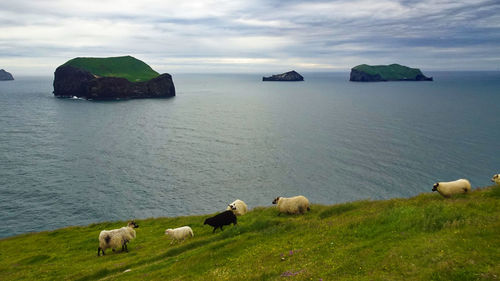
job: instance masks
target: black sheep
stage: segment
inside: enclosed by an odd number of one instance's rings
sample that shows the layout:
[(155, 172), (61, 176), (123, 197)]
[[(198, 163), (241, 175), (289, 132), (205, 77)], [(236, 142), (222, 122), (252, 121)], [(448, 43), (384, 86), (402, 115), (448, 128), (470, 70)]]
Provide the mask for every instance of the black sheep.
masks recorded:
[(235, 225), (237, 224), (237, 219), (233, 212), (230, 210), (228, 210), (216, 215), (213, 217), (208, 218), (205, 220), (204, 225), (208, 224), (209, 225), (213, 227), (214, 227), (213, 232), (214, 233), (217, 228), (220, 228), (222, 232), (223, 230), (223, 226), (226, 225), (230, 225), (232, 222), (234, 226)]

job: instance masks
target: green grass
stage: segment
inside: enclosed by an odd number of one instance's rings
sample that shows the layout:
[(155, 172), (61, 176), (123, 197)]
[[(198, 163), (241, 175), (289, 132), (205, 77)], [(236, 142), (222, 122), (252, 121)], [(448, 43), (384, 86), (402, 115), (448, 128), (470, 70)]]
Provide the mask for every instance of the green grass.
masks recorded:
[[(304, 215), (277, 215), (276, 208), (259, 207), (239, 218), (237, 226), (226, 226), (223, 232), (212, 233), (212, 228), (201, 224), (208, 215), (181, 217), (138, 220), (137, 238), (129, 243), (129, 253), (108, 251), (105, 257), (96, 257), (100, 230), (121, 227), (125, 222), (100, 223), (82, 227), (72, 227), (45, 232), (22, 235), (0, 240), (0, 279), (7, 280), (261, 280), (499, 280), (500, 273), (500, 187), (491, 187), (446, 199), (435, 193), (422, 194), (412, 198), (377, 201), (365, 200), (329, 206), (313, 205), (310, 212)], [(191, 225), (196, 237), (169, 246), (170, 241), (164, 234), (165, 228)]]
[(77, 68), (84, 69), (95, 75), (103, 77), (116, 77), (125, 78), (132, 82), (138, 82), (147, 81), (156, 77), (160, 74), (155, 71), (148, 65), (142, 61), (130, 56), (123, 56), (121, 57), (95, 58), (82, 57), (74, 58), (62, 65), (69, 65)]
[(364, 64), (352, 68), (372, 75), (380, 74), (381, 77), (386, 80), (395, 80), (414, 79), (418, 75), (423, 75), (419, 69), (415, 68), (411, 68), (397, 64), (385, 65), (378, 65), (372, 66)]

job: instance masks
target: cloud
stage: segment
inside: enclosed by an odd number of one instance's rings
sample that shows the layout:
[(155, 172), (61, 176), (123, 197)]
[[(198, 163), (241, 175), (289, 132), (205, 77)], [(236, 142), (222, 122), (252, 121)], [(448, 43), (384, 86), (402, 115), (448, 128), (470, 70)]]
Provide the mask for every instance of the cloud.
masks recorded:
[(203, 71), (260, 71), (297, 69), (346, 70), (360, 63), (374, 63), (381, 64), (397, 62), (429, 69), (499, 69), (498, 51), (500, 46), (500, 3), (496, 0), (472, 0), (456, 1), (446, 0), (400, 1), (392, 0), (285, 1), (274, 0), (236, 1), (195, 0), (191, 1), (156, 1), (150, 0), (129, 2), (110, 0), (67, 1), (7, 0), (0, 11), (0, 67), (30, 72), (29, 61), (20, 58), (32, 58), (36, 71), (51, 72), (62, 62), (76, 56), (109, 56), (131, 54), (168, 72)]

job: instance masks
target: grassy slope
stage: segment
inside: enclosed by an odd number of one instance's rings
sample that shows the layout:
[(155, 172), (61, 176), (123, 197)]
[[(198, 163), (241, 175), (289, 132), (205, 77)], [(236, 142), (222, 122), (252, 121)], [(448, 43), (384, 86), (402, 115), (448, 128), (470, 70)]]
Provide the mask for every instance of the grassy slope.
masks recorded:
[[(119, 279), (136, 280), (151, 279), (174, 280), (321, 280), (430, 280), (499, 280), (500, 273), (500, 186), (446, 199), (437, 194), (424, 194), (408, 199), (396, 199), (381, 201), (360, 201), (330, 206), (313, 205), (311, 212), (302, 216), (278, 216), (275, 208), (257, 208), (240, 218), (237, 227), (230, 226), (212, 235), (210, 227), (201, 225), (206, 216), (147, 219), (138, 221), (137, 238), (129, 243), (129, 253), (110, 252), (104, 257), (96, 257), (99, 231), (123, 226), (125, 222), (103, 223), (82, 227), (73, 227), (47, 232), (28, 234), (0, 240), (0, 279), (49, 280), (72, 280)], [(164, 228), (189, 225), (194, 229), (195, 237), (182, 243), (172, 245), (164, 235)], [(123, 273), (127, 268), (132, 271)]]
[(80, 57), (72, 59), (65, 63), (64, 65), (68, 65), (87, 70), (96, 75), (101, 76), (125, 78), (132, 82), (147, 81), (158, 76), (160, 74), (155, 71), (148, 65), (142, 61), (130, 56), (124, 56), (120, 57), (98, 58), (84, 58)]
[(391, 80), (414, 79), (418, 74), (422, 75), (421, 71), (416, 68), (411, 68), (397, 64), (385, 65), (377, 65), (373, 66), (362, 64), (353, 68), (365, 72), (372, 75), (380, 74), (383, 79)]

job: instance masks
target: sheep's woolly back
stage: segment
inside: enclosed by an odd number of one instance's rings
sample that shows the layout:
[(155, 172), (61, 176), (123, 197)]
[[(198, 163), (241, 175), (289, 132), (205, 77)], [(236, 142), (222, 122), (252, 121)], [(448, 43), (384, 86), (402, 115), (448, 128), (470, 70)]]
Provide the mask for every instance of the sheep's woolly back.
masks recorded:
[(294, 214), (302, 214), (309, 210), (309, 200), (305, 197), (301, 195), (300, 196), (290, 197), (291, 198), (280, 197), (277, 202), (277, 207), (279, 211), (279, 212), (283, 213)]
[(232, 210), (235, 215), (239, 216), (243, 215), (247, 213), (247, 206), (244, 201), (243, 201), (239, 199), (236, 200), (227, 206), (226, 210)]
[(119, 229), (121, 231), (122, 235), (122, 236), (125, 240), (129, 241), (136, 238), (136, 230), (131, 227), (127, 226)]
[(213, 227), (214, 227), (213, 231), (214, 233), (217, 228), (220, 228), (222, 232), (223, 226), (232, 224), (235, 225), (237, 224), (237, 217), (233, 212), (232, 210), (227, 210), (225, 211), (220, 213), (212, 217), (205, 219), (204, 224), (205, 225), (207, 224)]
[(116, 229), (112, 230), (104, 230), (100, 232), (99, 239), (99, 247), (104, 250), (108, 249), (109, 248), (116, 249), (122, 246), (124, 240), (122, 236), (122, 232), (121, 229)]
[(492, 177), (491, 181), (497, 183), (495, 184), (500, 185), (500, 174), (496, 174)]
[(471, 186), (470, 182), (466, 179), (459, 179), (459, 180), (448, 182), (441, 182), (437, 183), (438, 185), (436, 188), (439, 193), (443, 196), (445, 197), (449, 197), (454, 194), (456, 194), (467, 193), (471, 191)]
[(136, 238), (136, 232), (132, 226), (126, 226), (121, 228), (112, 230), (104, 230), (100, 232), (99, 239), (99, 246), (103, 251), (109, 248), (116, 249), (122, 246), (124, 243)]
[(177, 240), (183, 240), (189, 236), (194, 237), (194, 234), (192, 230), (189, 226), (184, 226), (182, 227), (181, 227), (173, 229), (167, 229), (165, 230), (165, 234), (171, 237), (172, 239)]

